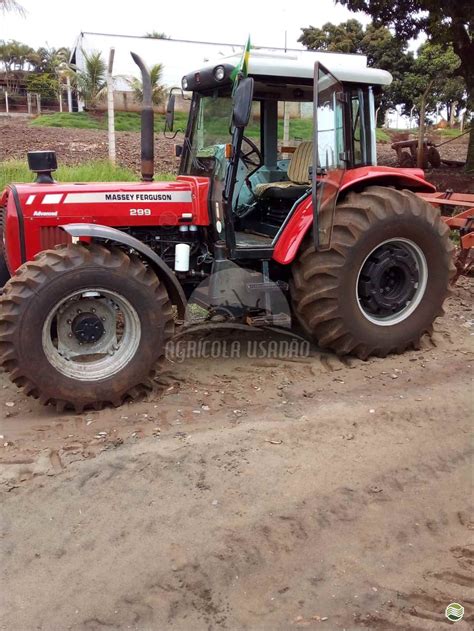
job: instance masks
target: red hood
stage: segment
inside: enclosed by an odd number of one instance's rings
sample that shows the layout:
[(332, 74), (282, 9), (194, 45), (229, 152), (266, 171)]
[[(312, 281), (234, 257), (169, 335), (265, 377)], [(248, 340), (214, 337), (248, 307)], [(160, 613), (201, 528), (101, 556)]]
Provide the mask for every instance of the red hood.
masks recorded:
[(77, 221), (85, 221), (112, 226), (130, 225), (130, 217), (142, 217), (145, 221), (140, 225), (176, 225), (183, 222), (183, 216), (187, 217), (185, 223), (208, 225), (207, 202), (202, 204), (203, 199), (207, 199), (208, 182), (206, 178), (181, 178), (175, 181), (146, 183), (137, 182), (28, 184), (15, 185), (25, 221), (31, 219), (50, 219), (59, 224)]
[(156, 226), (209, 225), (208, 197), (209, 179), (183, 176), (172, 182), (136, 183), (125, 182), (95, 183), (11, 184), (4, 192), (0, 201), (0, 206), (7, 206), (5, 229), (7, 247), (5, 254), (11, 273), (23, 262), (32, 258), (39, 252), (68, 239), (61, 226), (72, 223), (91, 223), (118, 228), (132, 227), (141, 228)]

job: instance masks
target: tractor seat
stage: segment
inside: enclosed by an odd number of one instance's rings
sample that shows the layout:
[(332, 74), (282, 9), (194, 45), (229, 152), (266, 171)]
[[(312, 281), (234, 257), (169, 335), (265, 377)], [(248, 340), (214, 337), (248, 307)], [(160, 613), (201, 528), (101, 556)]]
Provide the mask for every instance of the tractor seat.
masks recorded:
[(288, 169), (288, 180), (277, 182), (257, 184), (254, 188), (254, 192), (257, 197), (262, 198), (295, 199), (302, 196), (308, 189), (310, 185), (309, 174), (309, 169), (312, 165), (313, 153), (313, 142), (307, 141), (300, 143), (291, 157)]

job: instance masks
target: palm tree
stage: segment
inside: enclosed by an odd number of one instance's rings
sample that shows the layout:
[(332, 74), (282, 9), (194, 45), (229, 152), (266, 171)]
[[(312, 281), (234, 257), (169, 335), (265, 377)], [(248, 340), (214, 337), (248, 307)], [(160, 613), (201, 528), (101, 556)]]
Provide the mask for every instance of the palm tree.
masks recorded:
[(35, 52), (33, 60), (35, 67), (33, 71), (43, 73), (54, 73), (58, 67), (63, 64), (67, 64), (71, 54), (70, 49), (66, 47), (54, 48), (40, 47)]
[(101, 53), (96, 51), (88, 54), (84, 51), (81, 51), (84, 57), (85, 65), (84, 69), (74, 68), (76, 71), (74, 84), (79, 95), (84, 101), (86, 108), (93, 110), (97, 108), (98, 104), (104, 97), (106, 93), (106, 65), (102, 58)]
[(0, 12), (3, 13), (12, 12), (14, 11), (23, 15), (25, 12), (23, 7), (15, 0), (0, 0)]
[[(162, 64), (159, 63), (152, 66), (150, 73), (152, 89), (152, 102), (156, 105), (160, 105), (165, 101), (166, 95), (165, 87), (161, 83), (163, 68)], [(143, 90), (142, 81), (137, 78), (128, 78), (127, 81), (133, 92), (135, 100), (141, 103), (143, 100)]]

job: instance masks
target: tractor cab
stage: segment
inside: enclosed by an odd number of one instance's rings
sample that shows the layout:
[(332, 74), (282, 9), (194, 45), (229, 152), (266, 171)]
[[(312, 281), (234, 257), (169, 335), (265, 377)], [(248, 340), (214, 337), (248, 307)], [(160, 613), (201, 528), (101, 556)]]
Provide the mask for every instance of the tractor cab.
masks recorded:
[[(376, 164), (374, 105), (374, 88), (391, 83), (391, 76), (388, 72), (367, 68), (362, 56), (322, 54), (309, 56), (309, 61), (289, 55), (264, 55), (252, 51), (247, 77), (235, 77), (239, 57), (227, 58), (217, 65), (206, 67), (184, 76), (181, 89), (192, 92), (190, 113), (181, 155), (180, 175), (203, 176), (210, 179), (210, 211), (217, 238), (225, 239), (232, 258), (270, 258), (280, 234), (295, 209), (308, 199), (316, 214), (322, 202), (334, 205), (342, 176), (347, 169)], [(316, 223), (319, 242), (329, 241), (323, 227)]]

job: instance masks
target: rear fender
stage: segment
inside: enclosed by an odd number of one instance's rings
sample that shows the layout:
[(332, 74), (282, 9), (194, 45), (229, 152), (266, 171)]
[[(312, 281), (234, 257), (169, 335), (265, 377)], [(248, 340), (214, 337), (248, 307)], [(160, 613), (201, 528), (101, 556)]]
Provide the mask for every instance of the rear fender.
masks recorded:
[[(437, 188), (424, 179), (422, 169), (399, 169), (379, 166), (381, 167), (363, 167), (351, 170), (346, 172), (340, 188), (338, 198), (352, 190), (362, 190), (368, 186), (373, 185), (389, 186), (401, 189), (407, 189), (417, 192), (434, 192)], [(310, 195), (303, 199), (291, 216), (278, 239), (273, 252), (273, 259), (281, 264), (290, 264), (295, 258), (303, 240), (310, 229), (313, 221), (312, 199)]]
[(139, 252), (155, 272), (166, 288), (171, 301), (177, 306), (179, 318), (184, 318), (186, 306), (186, 300), (184, 292), (174, 273), (171, 269), (151, 248), (135, 238), (117, 229), (101, 225), (93, 224), (67, 224), (60, 227), (74, 239), (80, 240), (85, 237), (97, 240), (105, 240), (123, 245)]

